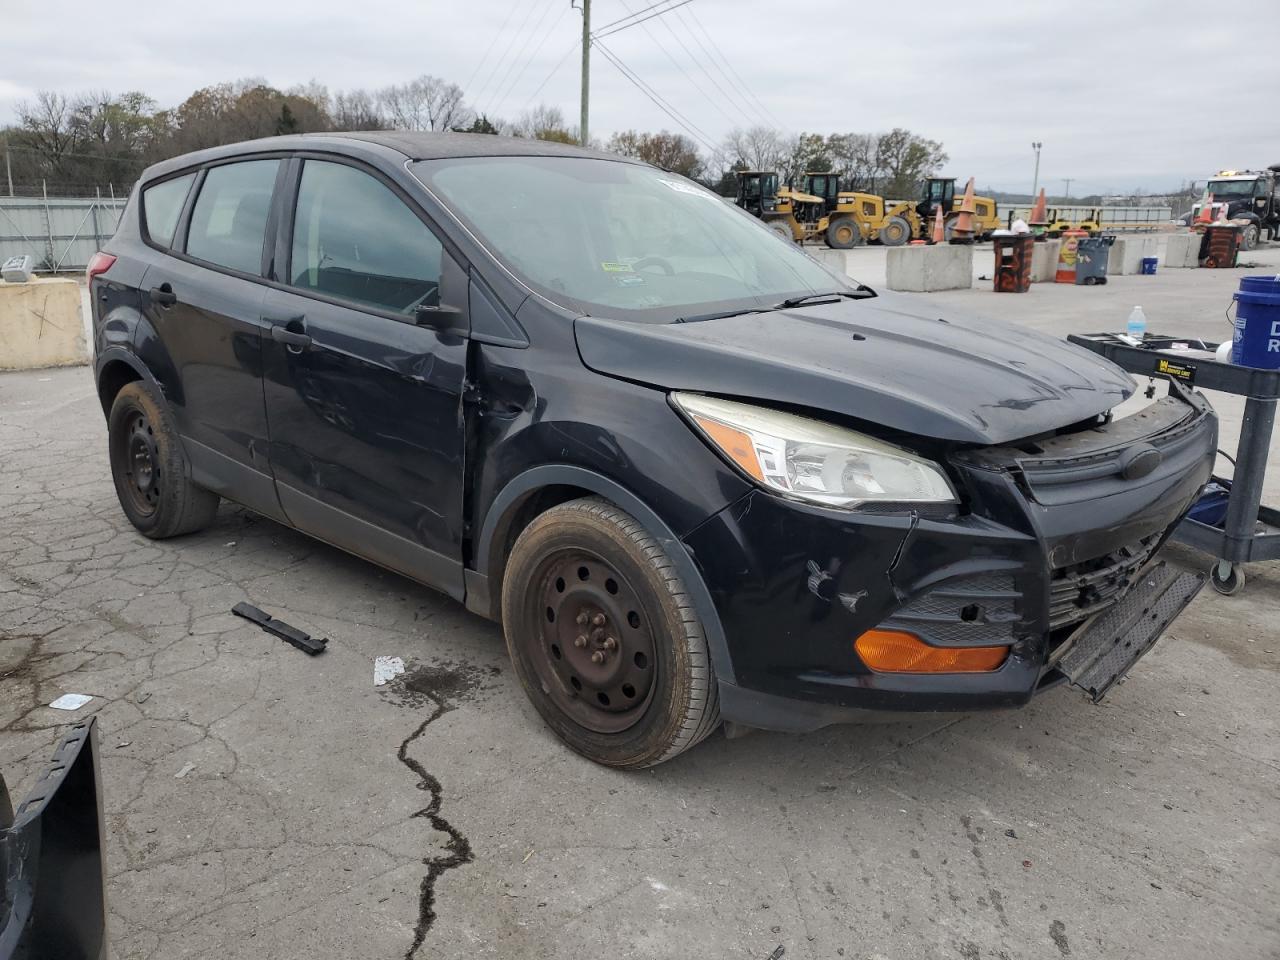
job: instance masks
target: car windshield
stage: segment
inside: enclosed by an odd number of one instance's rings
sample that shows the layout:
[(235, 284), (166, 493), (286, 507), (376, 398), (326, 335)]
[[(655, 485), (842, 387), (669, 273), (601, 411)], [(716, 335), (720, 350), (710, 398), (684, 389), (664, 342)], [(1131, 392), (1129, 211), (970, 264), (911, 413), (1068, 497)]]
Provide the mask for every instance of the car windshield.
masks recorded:
[(729, 202), (682, 177), (632, 163), (589, 158), (512, 156), (421, 161), (413, 165), (413, 172), (472, 229), (492, 253), (527, 284), (551, 300), (584, 314), (664, 323), (724, 311), (770, 307), (789, 297), (854, 289)]
[(1253, 179), (1247, 180), (1213, 180), (1208, 183), (1208, 191), (1217, 200), (1235, 197), (1236, 198), (1250, 197), (1254, 193), (1254, 188), (1258, 181)]

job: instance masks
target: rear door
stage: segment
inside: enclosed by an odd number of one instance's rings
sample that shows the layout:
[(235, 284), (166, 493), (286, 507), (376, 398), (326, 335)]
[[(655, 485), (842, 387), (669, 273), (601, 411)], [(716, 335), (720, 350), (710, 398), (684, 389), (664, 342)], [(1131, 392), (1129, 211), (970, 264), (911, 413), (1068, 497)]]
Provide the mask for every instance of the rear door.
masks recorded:
[(377, 172), (339, 158), (296, 158), (283, 209), (294, 211), (282, 226), (276, 254), (276, 280), (285, 287), (271, 290), (265, 301), (265, 392), (272, 465), (280, 501), (291, 523), (311, 534), (461, 597), (464, 442), (462, 397), (466, 366), (466, 271), (408, 197)]
[(143, 330), (136, 348), (164, 385), (197, 483), (273, 517), (282, 518), (270, 474), (262, 380), (263, 302), (265, 298), (264, 265), (273, 246), (267, 239), (273, 228), (272, 199), (285, 162), (279, 158), (251, 158), (216, 164), (200, 172), (176, 225), (158, 224), (161, 237), (148, 230), (148, 243), (157, 247), (162, 237), (172, 235), (172, 246), (153, 262), (142, 281), (150, 330)]

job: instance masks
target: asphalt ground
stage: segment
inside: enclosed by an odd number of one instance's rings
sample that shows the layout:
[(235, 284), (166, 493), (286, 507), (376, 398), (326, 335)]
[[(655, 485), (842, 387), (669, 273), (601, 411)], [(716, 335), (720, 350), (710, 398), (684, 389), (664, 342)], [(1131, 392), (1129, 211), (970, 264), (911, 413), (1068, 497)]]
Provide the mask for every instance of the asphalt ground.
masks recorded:
[[(1021, 711), (830, 728), (804, 737), (761, 733), (729, 741), (719, 734), (673, 762), (642, 774), (606, 771), (565, 750), (540, 723), (512, 676), (499, 628), (426, 589), (225, 502), (210, 530), (158, 544), (139, 537), (121, 515), (107, 469), (105, 424), (86, 368), (0, 375), (0, 768), (20, 797), (71, 722), (94, 713), (101, 727), (112, 951), (117, 958), (691, 957), (765, 959), (781, 944), (787, 958), (1272, 958), (1280, 956), (1280, 699), (1280, 564), (1252, 564), (1244, 592), (1228, 599), (1206, 589), (1132, 674), (1097, 707), (1069, 688), (1053, 689)], [(1222, 315), (1242, 271), (1185, 270), (1114, 279), (1105, 287), (1038, 286), (1027, 296), (995, 295), (986, 287), (929, 296), (936, 306), (984, 312), (1054, 334), (1121, 329), (1134, 302), (1144, 304), (1153, 331), (1214, 337), (1229, 333)], [(330, 642), (326, 654), (313, 659), (229, 613), (245, 599)], [(850, 271), (874, 284), (883, 276), (883, 250), (853, 251)], [(409, 670), (386, 687), (372, 684), (376, 656), (401, 656)], [(1228, 450), (1239, 424), (1239, 404), (1215, 395)], [(64, 692), (94, 696), (71, 715), (46, 706)], [(1247, 255), (1275, 270), (1280, 248)], [(1280, 504), (1280, 471), (1272, 472), (1267, 497)]]

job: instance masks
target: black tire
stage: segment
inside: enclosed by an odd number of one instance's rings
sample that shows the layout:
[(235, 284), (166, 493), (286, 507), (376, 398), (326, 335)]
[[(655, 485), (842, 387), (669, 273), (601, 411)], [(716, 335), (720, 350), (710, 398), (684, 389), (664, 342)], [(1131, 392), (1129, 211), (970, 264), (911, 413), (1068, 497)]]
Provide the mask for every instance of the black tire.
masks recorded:
[(1224, 579), (1221, 568), (1224, 563), (1218, 562), (1212, 565), (1210, 569), (1210, 582), (1215, 591), (1223, 595), (1229, 596), (1234, 595), (1244, 588), (1245, 581), (1245, 575), (1241, 564), (1230, 564)]
[(537, 517), (520, 535), (512, 549), (503, 580), (502, 615), (508, 649), (518, 679), (543, 720), (572, 749), (595, 762), (618, 768), (646, 768), (670, 759), (707, 737), (720, 724), (717, 685), (702, 627), (685, 586), (662, 547), (634, 518), (606, 501), (587, 497), (556, 506)]
[(776, 220), (767, 221), (766, 226), (782, 238), (789, 242), (794, 243), (795, 238), (789, 223), (781, 219), (774, 219)]
[(888, 247), (895, 247), (903, 245), (911, 239), (912, 233), (910, 223), (902, 216), (893, 216), (887, 219), (879, 231), (879, 238), (882, 245)]
[(1248, 251), (1255, 249), (1258, 244), (1260, 236), (1260, 231), (1257, 224), (1249, 223), (1244, 226), (1241, 235), (1241, 250)]
[(108, 420), (110, 465), (118, 498), (125, 515), (139, 532), (152, 539), (163, 539), (200, 530), (212, 523), (219, 501), (217, 495), (193, 484), (189, 479), (185, 457), (170, 411), (153, 389), (143, 381), (135, 381), (122, 388), (113, 402)]
[(855, 248), (861, 244), (863, 239), (860, 226), (852, 216), (842, 216), (830, 222), (825, 233), (825, 240), (828, 247), (842, 250)]

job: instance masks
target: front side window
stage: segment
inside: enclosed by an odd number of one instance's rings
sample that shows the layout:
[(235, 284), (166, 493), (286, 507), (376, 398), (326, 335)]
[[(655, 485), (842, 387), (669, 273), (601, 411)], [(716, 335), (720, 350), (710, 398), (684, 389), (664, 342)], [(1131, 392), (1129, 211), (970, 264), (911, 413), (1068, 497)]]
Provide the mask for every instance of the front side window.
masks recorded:
[(254, 275), (260, 275), (267, 221), (279, 159), (236, 162), (213, 167), (208, 170), (192, 212), (186, 247), (188, 255), (207, 262)]
[(304, 165), (296, 207), (289, 280), (296, 287), (411, 317), (418, 306), (438, 306), (442, 248), (438, 239), (392, 190), (369, 174), (346, 164), (309, 160)]
[(514, 156), (421, 161), (412, 168), (513, 272), (550, 299), (582, 313), (663, 323), (719, 310), (772, 306), (790, 296), (851, 288), (734, 205), (680, 177), (642, 165), (592, 158)]
[(144, 189), (142, 195), (143, 216), (147, 235), (152, 242), (166, 247), (171, 245), (179, 217), (195, 175), (192, 173), (153, 185)]

